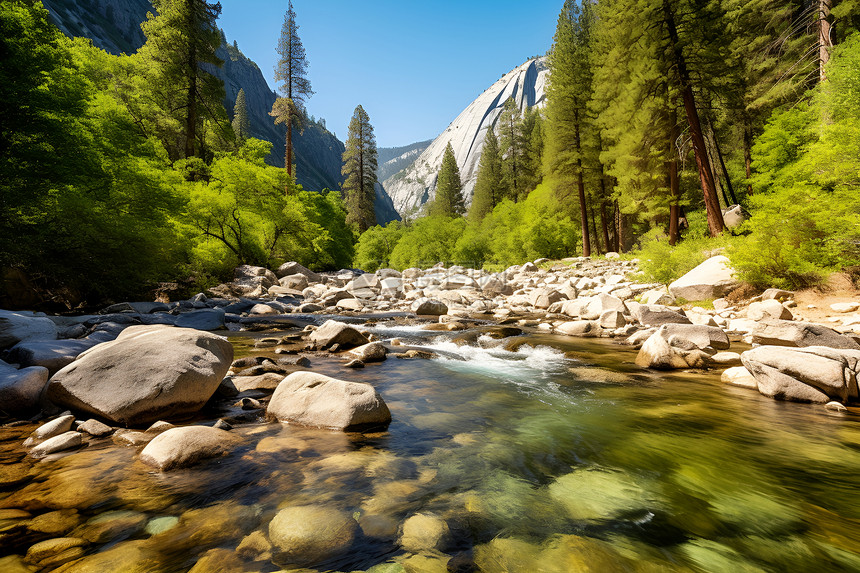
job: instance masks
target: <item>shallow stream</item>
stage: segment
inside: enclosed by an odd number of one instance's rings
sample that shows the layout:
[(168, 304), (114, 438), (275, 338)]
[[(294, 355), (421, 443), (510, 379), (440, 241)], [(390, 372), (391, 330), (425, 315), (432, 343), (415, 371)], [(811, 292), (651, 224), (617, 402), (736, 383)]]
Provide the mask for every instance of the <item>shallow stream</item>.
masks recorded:
[[(374, 385), (390, 407), (393, 420), (387, 432), (361, 435), (312, 430), (258, 421), (235, 427), (246, 443), (232, 456), (191, 469), (159, 474), (135, 460), (139, 448), (115, 446), (109, 438), (80, 451), (33, 463), (19, 445), (35, 426), (0, 429), (0, 521), (0, 571), (12, 571), (17, 561), (3, 555), (23, 555), (34, 542), (59, 537), (81, 537), (91, 540), (62, 571), (187, 572), (209, 548), (235, 549), (247, 534), (266, 527), (278, 509), (293, 505), (323, 505), (352, 513), (364, 530), (348, 554), (301, 570), (344, 571), (688, 571), (715, 572), (776, 571), (860, 571), (860, 425), (857, 417), (827, 413), (822, 407), (776, 402), (751, 391), (724, 386), (716, 373), (655, 373), (634, 366), (635, 351), (611, 342), (532, 334), (514, 342), (478, 338), (478, 346), (458, 346), (453, 334), (425, 333), (414, 327), (377, 327), (376, 334), (441, 351), (443, 359), (389, 360), (360, 370), (345, 370), (339, 360), (312, 357), (313, 371)], [(445, 519), (451, 532), (443, 552), (405, 553), (396, 543), (398, 526), (418, 511)], [(244, 571), (278, 571), (270, 561), (244, 561)], [(237, 357), (254, 353), (253, 340), (236, 337)]]

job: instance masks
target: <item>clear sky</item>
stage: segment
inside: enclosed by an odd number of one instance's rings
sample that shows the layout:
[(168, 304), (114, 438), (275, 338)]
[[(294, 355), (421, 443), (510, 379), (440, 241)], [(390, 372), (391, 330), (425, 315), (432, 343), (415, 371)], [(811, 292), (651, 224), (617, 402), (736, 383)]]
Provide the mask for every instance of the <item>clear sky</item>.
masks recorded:
[[(562, 0), (293, 0), (300, 37), (308, 55), (310, 80), (315, 93), (307, 103), (309, 113), (326, 119), (327, 127), (343, 141), (355, 106), (361, 104), (369, 115), (380, 147), (400, 146), (436, 137), (473, 100), (507, 72), (534, 56), (544, 54), (550, 48)], [(231, 43), (235, 39), (243, 53), (257, 63), (272, 88), (277, 43), (287, 6), (287, 0), (221, 0), (222, 12), (219, 22)]]

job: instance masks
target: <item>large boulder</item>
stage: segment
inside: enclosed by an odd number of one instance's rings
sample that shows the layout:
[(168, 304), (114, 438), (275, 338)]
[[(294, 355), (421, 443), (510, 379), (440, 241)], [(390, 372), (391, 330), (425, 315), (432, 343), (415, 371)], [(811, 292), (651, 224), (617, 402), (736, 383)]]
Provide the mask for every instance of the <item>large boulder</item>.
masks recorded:
[(842, 402), (856, 401), (858, 397), (858, 374), (860, 374), (860, 350), (850, 350), (819, 347), (791, 348), (778, 346), (762, 346), (743, 353), (741, 357), (743, 364), (755, 379), (759, 390), (763, 395), (778, 399), (803, 402), (826, 403), (833, 399)]
[(540, 288), (533, 291), (529, 294), (531, 305), (538, 309), (547, 309), (555, 303), (567, 299), (567, 297), (557, 290), (549, 288)]
[(268, 287), (278, 283), (278, 278), (273, 272), (266, 268), (262, 267), (247, 265), (241, 265), (234, 269), (234, 279), (239, 280), (252, 279), (256, 277), (261, 277), (265, 278), (264, 284)]
[(203, 331), (207, 331), (223, 329), (225, 325), (225, 310), (218, 308), (216, 309), (209, 309), (197, 310), (181, 314), (176, 319), (175, 326), (183, 328), (189, 328)]
[(40, 395), (48, 380), (49, 372), (46, 368), (38, 366), (30, 367), (19, 370), (4, 363), (0, 362), (0, 409), (8, 414), (18, 414), (32, 411), (38, 407)]
[(328, 320), (320, 327), (309, 335), (309, 340), (314, 347), (320, 349), (328, 348), (336, 344), (342, 349), (347, 349), (367, 344), (368, 340), (366, 336), (353, 327), (347, 324), (333, 320)]
[(55, 323), (50, 318), (33, 316), (31, 313), (0, 310), (0, 349), (5, 349), (13, 346), (22, 341), (37, 340), (56, 340), (58, 333)]
[(310, 372), (296, 372), (286, 377), (278, 386), (271, 398), (267, 411), (268, 416), (283, 422), (291, 422), (307, 426), (343, 430), (375, 426), (387, 426), (391, 420), (391, 414), (383, 399), (370, 384), (345, 381)]
[(412, 303), (411, 308), (412, 312), (418, 315), (437, 316), (446, 315), (448, 312), (448, 308), (446, 304), (438, 300), (427, 298), (419, 298)]
[(310, 565), (336, 557), (346, 552), (352, 545), (358, 532), (358, 524), (349, 514), (337, 509), (321, 506), (296, 506), (283, 509), (273, 518), (268, 527), (269, 539), (273, 547), (273, 561), (280, 565)]
[(691, 301), (696, 301), (719, 298), (727, 294), (740, 283), (734, 277), (735, 272), (726, 256), (718, 255), (707, 260), (686, 274), (669, 285), (669, 291), (675, 298), (681, 298)]
[(632, 301), (627, 303), (631, 314), (642, 326), (656, 327), (666, 324), (691, 324), (692, 322), (687, 316), (662, 305), (638, 304)]
[(860, 345), (853, 339), (825, 326), (800, 322), (781, 320), (767, 320), (756, 323), (751, 333), (753, 343), (768, 346), (804, 347), (817, 346), (823, 346), (832, 348), (860, 350)]
[(162, 471), (168, 471), (195, 465), (205, 460), (223, 456), (229, 454), (242, 440), (238, 437), (224, 430), (212, 427), (200, 426), (189, 426), (169, 429), (156, 437), (142, 450), (140, 457), (141, 461)]
[(719, 328), (697, 325), (673, 324), (667, 324), (662, 326), (647, 339), (641, 348), (635, 362), (642, 367), (664, 370), (691, 368), (705, 368), (710, 362), (710, 358), (719, 350), (727, 349), (730, 343), (726, 334)]
[(99, 345), (83, 353), (72, 363), (55, 374), (48, 384), (46, 396), (54, 404), (124, 425), (148, 424), (164, 418), (190, 415), (199, 410), (214, 393), (230, 367), (233, 357), (233, 347), (226, 339), (212, 334), (190, 329), (165, 326), (133, 326), (123, 331), (116, 340)]
[(794, 316), (790, 310), (777, 300), (769, 299), (758, 302), (751, 303), (747, 310), (747, 318), (754, 321), (769, 320), (793, 320)]
[(307, 277), (308, 281), (314, 283), (319, 283), (322, 279), (320, 275), (310, 270), (295, 261), (282, 264), (275, 272), (276, 276), (280, 278), (296, 274), (301, 274)]

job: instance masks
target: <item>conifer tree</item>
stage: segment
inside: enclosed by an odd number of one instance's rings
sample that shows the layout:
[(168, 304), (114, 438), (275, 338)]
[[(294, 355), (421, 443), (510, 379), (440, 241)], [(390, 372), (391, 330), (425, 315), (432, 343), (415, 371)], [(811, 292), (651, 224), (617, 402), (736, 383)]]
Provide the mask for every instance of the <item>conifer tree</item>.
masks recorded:
[(460, 173), (450, 141), (445, 150), (442, 163), (438, 174), (435, 199), (430, 209), (431, 215), (438, 215), (448, 217), (456, 217), (464, 214), (465, 210)]
[(520, 116), (518, 107), (513, 97), (509, 97), (505, 102), (497, 124), (497, 128), (499, 132), (499, 145), (503, 160), (503, 184), (505, 197), (517, 201), (525, 195), (524, 188), (525, 179), (524, 166), (527, 141), (523, 133), (523, 123)]
[(250, 125), (245, 94), (244, 89), (240, 89), (237, 95), (234, 105), (232, 126), (237, 140), (240, 145), (250, 137)]
[(477, 221), (481, 220), (492, 211), (503, 198), (502, 163), (498, 140), (491, 126), (488, 130), (481, 155), (472, 203), (469, 212), (469, 218)]
[(544, 140), (543, 129), (543, 116), (536, 107), (527, 109), (523, 121), (523, 133), (526, 145), (523, 164), (524, 170), (523, 185), (527, 194), (535, 189), (542, 179)]
[(307, 76), (308, 63), (305, 50), (297, 32), (296, 16), (290, 0), (282, 29), (277, 49), (279, 58), (275, 68), (275, 80), (280, 82), (279, 91), (282, 97), (276, 101), (270, 114), (275, 117), (276, 123), (286, 124), (285, 166), (289, 175), (293, 176), (293, 153), (292, 132), (293, 124), (303, 113), (303, 101), (314, 94)]
[[(549, 55), (550, 78), (548, 87), (546, 133), (547, 147), (544, 155), (548, 173), (553, 175), (562, 200), (566, 199), (569, 190), (575, 182), (578, 196), (583, 247), (583, 256), (591, 256), (591, 246), (589, 235), (588, 210), (585, 185), (585, 141), (588, 118), (588, 104), (592, 92), (589, 52), (590, 19), (589, 12), (582, 13), (575, 0), (566, 0), (559, 16), (553, 45)], [(590, 3), (586, 2), (582, 6), (589, 7)]]
[(357, 105), (348, 128), (348, 137), (344, 154), (342, 173), (345, 177), (342, 189), (348, 213), (347, 222), (363, 232), (376, 224), (374, 205), (377, 165), (377, 147), (373, 129), (368, 115), (361, 105)]
[(165, 133), (160, 137), (172, 155), (188, 158), (202, 154), (197, 142), (202, 136), (201, 127), (205, 119), (218, 123), (227, 123), (223, 107), (224, 89), (222, 81), (207, 71), (202, 63), (221, 67), (223, 61), (215, 55), (222, 42), (222, 34), (215, 24), (221, 10), (221, 5), (203, 0), (151, 0), (157, 14), (150, 12), (141, 26), (148, 40), (139, 52), (149, 76), (149, 88), (153, 90), (155, 99), (165, 118), (160, 124)]

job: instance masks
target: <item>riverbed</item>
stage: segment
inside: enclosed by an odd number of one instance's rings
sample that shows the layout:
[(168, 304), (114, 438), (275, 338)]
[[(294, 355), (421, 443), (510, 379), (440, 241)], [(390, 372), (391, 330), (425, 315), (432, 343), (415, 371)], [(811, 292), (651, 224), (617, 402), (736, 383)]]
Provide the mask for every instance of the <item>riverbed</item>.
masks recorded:
[[(222, 548), (231, 554), (254, 531), (264, 532), (278, 510), (290, 506), (330, 506), (353, 515), (362, 530), (347, 554), (304, 565), (303, 571), (706, 571), (859, 571), (860, 560), (860, 425), (856, 416), (830, 413), (820, 407), (774, 401), (755, 392), (720, 384), (719, 371), (658, 373), (634, 366), (635, 350), (605, 339), (580, 339), (533, 333), (505, 341), (482, 337), (465, 346), (452, 340), (463, 333), (428, 333), (415, 326), (381, 324), (370, 329), (378, 336), (435, 350), (438, 359), (390, 359), (359, 370), (346, 370), (341, 359), (312, 355), (312, 371), (373, 385), (388, 404), (393, 420), (386, 432), (356, 434), (306, 429), (250, 417), (233, 429), (245, 442), (233, 455), (191, 469), (161, 474), (137, 461), (138, 447), (119, 447), (109, 437), (80, 451), (36, 461), (28, 459), (20, 444), (36, 425), (0, 428), (0, 557), (0, 571), (11, 571), (34, 542), (59, 538), (83, 538), (88, 544), (65, 548), (75, 559), (40, 570), (186, 572), (209, 550)], [(438, 520), (448, 529), (437, 548), (406, 552), (397, 543), (403, 521), (418, 512)], [(248, 550), (239, 561), (240, 571), (277, 571), (282, 568)], [(245, 334), (230, 333), (238, 356), (263, 354)], [(197, 423), (211, 423), (225, 412), (211, 407)]]

